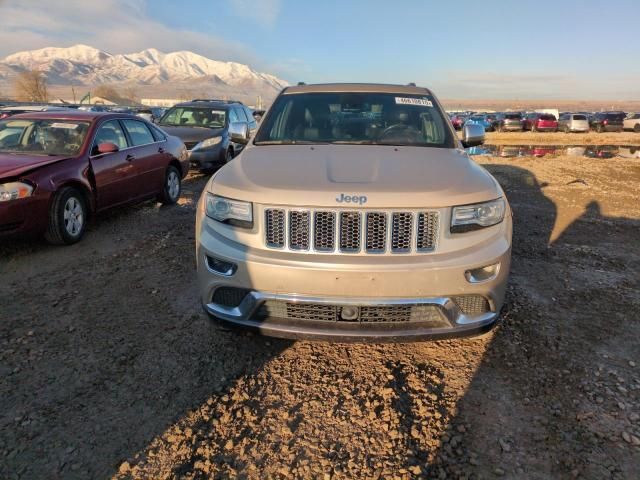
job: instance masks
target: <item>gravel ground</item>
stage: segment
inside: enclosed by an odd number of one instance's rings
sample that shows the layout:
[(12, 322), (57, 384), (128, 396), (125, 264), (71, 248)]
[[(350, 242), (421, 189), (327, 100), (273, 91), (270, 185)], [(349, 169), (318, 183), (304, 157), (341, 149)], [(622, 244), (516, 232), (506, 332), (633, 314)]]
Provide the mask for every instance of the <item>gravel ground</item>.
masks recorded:
[(476, 157), (502, 182), (515, 212), (513, 267), (506, 305), (498, 329), (483, 339), (384, 345), (349, 345), (285, 341), (226, 331), (209, 322), (199, 307), (194, 278), (194, 203), (206, 179), (190, 175), (182, 204), (165, 209), (149, 203), (99, 216), (80, 245), (58, 249), (36, 241), (0, 243), (0, 478), (52, 479), (61, 478), (378, 478), (636, 478), (640, 469), (640, 252), (639, 159), (602, 160), (561, 156), (541, 159)]

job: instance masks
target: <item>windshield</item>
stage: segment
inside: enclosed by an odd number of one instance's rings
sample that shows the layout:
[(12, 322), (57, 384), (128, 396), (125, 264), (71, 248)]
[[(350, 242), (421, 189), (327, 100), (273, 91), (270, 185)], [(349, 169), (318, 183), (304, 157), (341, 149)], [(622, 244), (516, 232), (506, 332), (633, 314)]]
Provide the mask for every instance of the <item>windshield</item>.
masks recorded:
[(197, 107), (173, 107), (163, 116), (159, 123), (166, 126), (182, 126), (193, 127), (216, 128), (224, 128), (226, 120), (226, 111), (217, 109)]
[(426, 146), (448, 148), (455, 148), (455, 140), (442, 112), (431, 96), (425, 95), (388, 94), (383, 93), (309, 93), (305, 94), (285, 94), (280, 96), (273, 105), (255, 140), (255, 145), (280, 144), (311, 144), (315, 143)]
[(47, 155), (61, 155), (72, 156), (78, 154), (85, 140), (89, 126), (89, 122), (48, 119), (44, 120), (14, 119), (0, 120), (0, 153)]

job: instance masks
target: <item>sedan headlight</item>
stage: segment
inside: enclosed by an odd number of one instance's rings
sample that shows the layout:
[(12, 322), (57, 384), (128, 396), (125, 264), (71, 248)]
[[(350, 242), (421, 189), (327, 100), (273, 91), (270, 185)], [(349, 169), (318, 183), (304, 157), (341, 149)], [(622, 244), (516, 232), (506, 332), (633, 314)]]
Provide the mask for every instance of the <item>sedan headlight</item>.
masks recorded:
[(211, 147), (221, 143), (223, 137), (219, 136), (218, 137), (214, 137), (206, 139), (200, 142), (193, 147), (193, 150), (198, 150)]
[(206, 215), (215, 220), (233, 225), (249, 228), (253, 227), (252, 207), (252, 203), (230, 199), (223, 197), (207, 193), (206, 202)]
[(504, 199), (500, 198), (492, 201), (477, 204), (462, 206), (458, 206), (453, 208), (451, 223), (451, 233), (461, 233), (476, 230), (498, 224), (504, 219), (506, 205)]
[(12, 182), (10, 183), (0, 184), (0, 202), (8, 201), (18, 199), (25, 198), (31, 196), (33, 192), (33, 186), (26, 183), (20, 182)]

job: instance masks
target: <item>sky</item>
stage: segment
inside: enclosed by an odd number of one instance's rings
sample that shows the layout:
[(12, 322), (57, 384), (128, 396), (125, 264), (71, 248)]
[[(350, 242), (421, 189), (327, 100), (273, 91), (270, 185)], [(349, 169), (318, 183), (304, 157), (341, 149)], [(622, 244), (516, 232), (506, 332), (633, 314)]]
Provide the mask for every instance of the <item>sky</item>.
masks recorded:
[(439, 97), (451, 99), (530, 99), (637, 100), (640, 96), (640, 52), (637, 39), (640, 4), (639, 0), (538, 0), (534, 2), (486, 0), (429, 1), (425, 0), (149, 0), (0, 0), (0, 58), (15, 52), (49, 46), (89, 45), (113, 53), (130, 53), (153, 47), (165, 52), (187, 50), (218, 60), (237, 61), (292, 82), (354, 81), (415, 84), (432, 88)]

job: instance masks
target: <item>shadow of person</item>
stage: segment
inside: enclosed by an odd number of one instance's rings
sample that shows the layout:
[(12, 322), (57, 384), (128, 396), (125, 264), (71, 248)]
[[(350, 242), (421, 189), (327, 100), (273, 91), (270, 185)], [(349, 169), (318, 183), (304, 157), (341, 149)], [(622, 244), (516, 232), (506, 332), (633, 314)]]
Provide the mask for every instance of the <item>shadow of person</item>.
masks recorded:
[[(629, 366), (638, 360), (637, 340), (640, 330), (637, 314), (640, 304), (638, 293), (640, 261), (637, 251), (640, 227), (639, 219), (606, 216), (588, 188), (573, 182), (547, 196), (531, 171), (511, 165), (488, 164), (484, 166), (501, 182), (514, 211), (514, 235), (511, 279), (500, 325), (479, 352), (482, 359), (466, 390), (456, 403), (429, 472), (433, 478), (486, 477), (536, 478), (633, 478), (637, 475), (640, 458), (637, 448), (626, 444), (635, 428), (627, 415), (630, 405), (637, 405), (638, 393), (631, 394), (627, 382), (635, 381)], [(585, 210), (564, 228), (559, 220), (565, 208), (575, 208), (576, 201), (587, 198)]]

